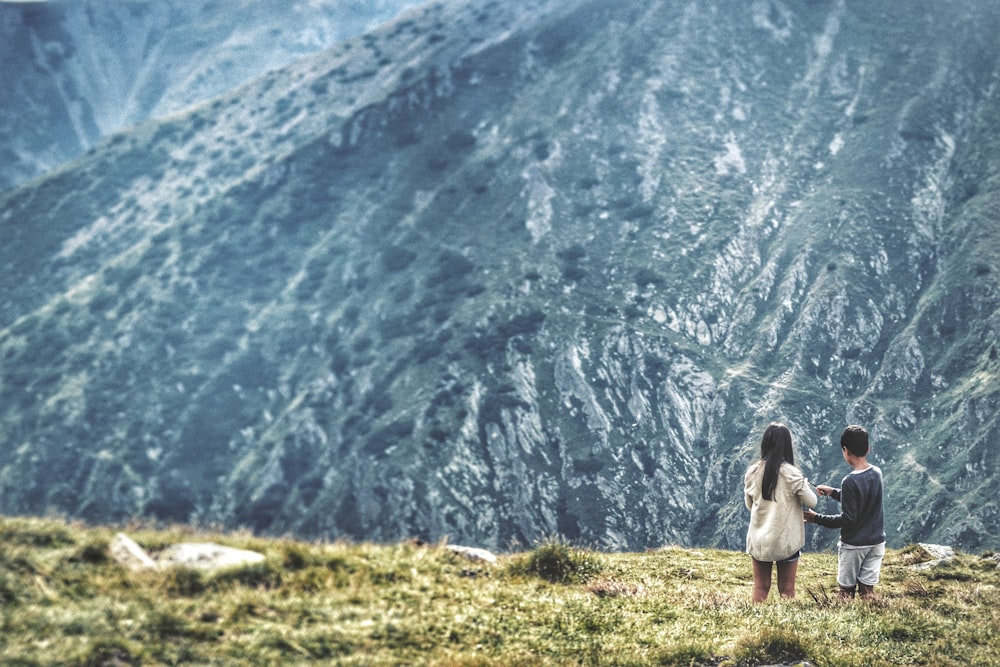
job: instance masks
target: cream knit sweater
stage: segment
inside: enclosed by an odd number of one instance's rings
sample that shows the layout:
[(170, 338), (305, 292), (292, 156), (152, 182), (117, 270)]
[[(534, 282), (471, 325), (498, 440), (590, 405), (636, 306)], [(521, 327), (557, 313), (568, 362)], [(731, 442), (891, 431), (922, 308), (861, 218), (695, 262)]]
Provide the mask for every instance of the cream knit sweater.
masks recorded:
[(814, 508), (819, 500), (799, 469), (788, 463), (781, 464), (773, 501), (762, 499), (761, 487), (765, 466), (763, 459), (748, 467), (744, 480), (745, 505), (750, 511), (750, 523), (746, 541), (746, 551), (758, 561), (773, 562), (789, 558), (805, 545), (805, 533), (802, 506)]

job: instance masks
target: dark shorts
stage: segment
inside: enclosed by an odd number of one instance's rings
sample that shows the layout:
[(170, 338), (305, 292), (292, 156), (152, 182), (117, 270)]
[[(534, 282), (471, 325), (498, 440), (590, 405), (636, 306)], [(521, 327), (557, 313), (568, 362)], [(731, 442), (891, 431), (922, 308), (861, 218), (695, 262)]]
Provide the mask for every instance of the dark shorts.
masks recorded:
[(780, 564), (786, 564), (791, 563), (796, 561), (800, 558), (801, 554), (801, 549), (794, 554), (788, 558), (776, 562)]

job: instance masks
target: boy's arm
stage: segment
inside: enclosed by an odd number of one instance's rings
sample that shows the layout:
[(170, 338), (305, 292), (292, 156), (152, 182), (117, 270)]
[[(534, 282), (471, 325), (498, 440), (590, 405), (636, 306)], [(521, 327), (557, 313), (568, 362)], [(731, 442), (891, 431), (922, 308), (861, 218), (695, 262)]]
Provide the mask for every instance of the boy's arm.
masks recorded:
[(852, 525), (857, 521), (858, 495), (858, 489), (846, 479), (843, 488), (838, 491), (834, 489), (830, 496), (841, 502), (841, 513), (832, 515), (814, 514), (809, 518), (814, 523), (830, 528), (841, 528)]
[(829, 486), (823, 485), (817, 485), (817, 491), (819, 495), (824, 496), (830, 497), (839, 502), (841, 499), (841, 490)]

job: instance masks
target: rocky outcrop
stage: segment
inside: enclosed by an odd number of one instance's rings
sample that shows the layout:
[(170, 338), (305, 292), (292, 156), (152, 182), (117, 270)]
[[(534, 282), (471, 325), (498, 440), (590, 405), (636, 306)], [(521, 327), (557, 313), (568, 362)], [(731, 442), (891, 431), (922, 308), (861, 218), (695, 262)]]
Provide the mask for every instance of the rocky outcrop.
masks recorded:
[(109, 544), (109, 553), (113, 559), (127, 569), (134, 571), (158, 568), (157, 563), (150, 557), (146, 551), (125, 534), (117, 533)]
[(919, 571), (933, 568), (950, 562), (955, 558), (956, 554), (953, 548), (949, 546), (923, 543), (918, 543), (917, 546), (928, 559), (911, 565), (910, 569)]
[(224, 546), (212, 543), (178, 543), (168, 547), (158, 554), (156, 562), (161, 567), (180, 566), (208, 570), (257, 564), (265, 560), (264, 555), (253, 551)]
[(159, 552), (154, 560), (147, 552), (124, 533), (117, 533), (109, 545), (109, 552), (113, 559), (128, 569), (133, 571), (171, 567), (186, 567), (204, 570), (213, 570), (257, 564), (265, 560), (264, 555), (253, 551), (224, 546), (208, 542), (196, 543), (179, 543), (171, 545)]
[(478, 561), (492, 564), (497, 562), (497, 556), (488, 550), (476, 547), (472, 547), (460, 545), (452, 545), (450, 544), (445, 546), (449, 551), (455, 553), (473, 561)]

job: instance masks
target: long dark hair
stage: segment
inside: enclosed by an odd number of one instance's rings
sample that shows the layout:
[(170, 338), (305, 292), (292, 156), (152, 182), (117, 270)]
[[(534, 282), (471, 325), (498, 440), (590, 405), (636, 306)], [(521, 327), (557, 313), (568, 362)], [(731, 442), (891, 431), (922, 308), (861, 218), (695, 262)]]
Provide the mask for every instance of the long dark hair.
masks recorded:
[(779, 423), (772, 423), (765, 429), (761, 442), (761, 459), (765, 461), (765, 465), (762, 483), (762, 497), (766, 500), (772, 501), (777, 484), (780, 466), (785, 462), (794, 465), (791, 433), (786, 425)]

